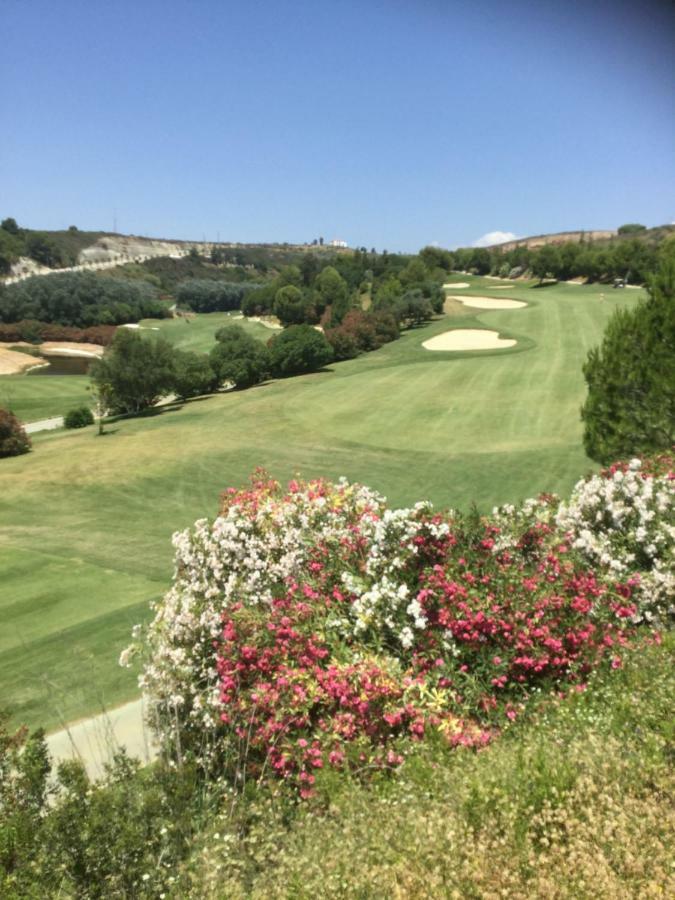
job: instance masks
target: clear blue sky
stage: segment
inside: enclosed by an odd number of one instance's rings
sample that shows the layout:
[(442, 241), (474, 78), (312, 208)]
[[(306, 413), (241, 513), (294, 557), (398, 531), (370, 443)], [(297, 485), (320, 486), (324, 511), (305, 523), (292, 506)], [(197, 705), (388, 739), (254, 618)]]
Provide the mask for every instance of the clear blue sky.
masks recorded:
[(340, 2), (191, 0), (0, 0), (0, 118), (0, 213), (33, 228), (112, 228), (115, 210), (119, 231), (160, 236), (248, 241), (310, 241), (319, 235), (391, 250), (415, 250), (428, 243), (467, 245), (495, 229), (522, 235), (565, 229), (614, 227), (629, 220), (658, 225), (675, 219), (674, 12), (671, 3), (574, 0), (440, 2), (436, 0), (344, 0)]

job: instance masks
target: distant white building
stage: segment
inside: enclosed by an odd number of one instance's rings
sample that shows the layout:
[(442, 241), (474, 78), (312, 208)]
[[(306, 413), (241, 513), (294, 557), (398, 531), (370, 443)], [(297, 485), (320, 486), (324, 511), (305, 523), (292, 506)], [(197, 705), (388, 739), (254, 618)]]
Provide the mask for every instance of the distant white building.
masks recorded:
[(342, 248), (347, 248), (348, 246), (347, 242), (343, 240), (339, 239), (332, 239), (329, 243), (329, 247)]

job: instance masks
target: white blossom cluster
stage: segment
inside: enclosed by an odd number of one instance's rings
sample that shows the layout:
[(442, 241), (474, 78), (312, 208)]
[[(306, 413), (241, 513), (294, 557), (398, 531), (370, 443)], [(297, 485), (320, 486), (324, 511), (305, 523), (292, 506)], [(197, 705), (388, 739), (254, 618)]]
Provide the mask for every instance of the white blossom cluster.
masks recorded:
[(577, 483), (568, 502), (560, 504), (555, 517), (556, 526), (569, 536), (573, 547), (594, 564), (598, 565), (614, 577), (628, 578), (635, 574), (639, 576), (637, 620), (663, 620), (673, 613), (675, 598), (675, 482), (667, 477), (643, 477), (641, 460), (632, 459), (626, 472), (619, 470), (608, 476), (596, 475)]
[[(167, 740), (192, 727), (203, 735), (219, 727), (219, 691), (214, 642), (221, 637), (223, 612), (236, 601), (252, 607), (267, 603), (292, 579), (300, 580), (309, 561), (309, 550), (319, 542), (335, 549), (355, 537), (349, 523), (360, 522), (359, 533), (377, 531), (379, 521), (385, 514), (385, 499), (366, 487), (349, 485), (344, 479), (331, 488), (330, 496), (319, 496), (306, 490), (265, 499), (254, 513), (235, 504), (212, 522), (205, 519), (197, 521), (193, 529), (174, 534), (175, 568), (172, 589), (154, 607), (155, 618), (143, 632), (135, 631), (135, 642), (121, 654), (120, 663), (127, 666), (138, 652), (145, 660), (139, 683), (150, 704), (152, 719)], [(377, 555), (371, 564), (377, 570)]]
[(342, 574), (342, 583), (355, 600), (347, 609), (350, 618), (350, 632), (363, 640), (370, 633), (375, 633), (380, 641), (383, 636), (407, 650), (414, 644), (414, 630), (423, 630), (428, 625), (421, 606), (405, 581), (405, 568), (418, 551), (417, 539), (442, 539), (448, 535), (450, 527), (447, 521), (436, 523), (427, 520), (432, 509), (429, 503), (419, 503), (410, 509), (386, 510), (381, 518), (366, 526), (367, 552), (362, 572), (355, 574), (347, 571)]

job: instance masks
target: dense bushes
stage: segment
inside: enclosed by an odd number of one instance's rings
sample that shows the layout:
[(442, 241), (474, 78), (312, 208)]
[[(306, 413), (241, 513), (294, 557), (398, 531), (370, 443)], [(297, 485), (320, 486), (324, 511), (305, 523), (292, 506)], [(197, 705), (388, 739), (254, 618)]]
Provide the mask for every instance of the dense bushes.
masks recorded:
[(258, 285), (211, 280), (200, 280), (192, 279), (180, 283), (176, 291), (176, 299), (180, 305), (202, 313), (240, 309), (243, 299)]
[(18, 455), (28, 452), (31, 447), (31, 441), (20, 422), (10, 411), (0, 408), (0, 458)]
[(12, 324), (0, 324), (0, 343), (24, 341), (36, 344), (45, 341), (59, 341), (98, 344), (104, 346), (110, 344), (115, 334), (116, 326), (108, 325), (99, 325), (86, 328), (77, 328), (31, 320), (23, 320)]
[(665, 260), (649, 287), (649, 298), (631, 310), (617, 310), (608, 324), (600, 347), (591, 350), (584, 366), (584, 373), (588, 386), (588, 395), (581, 412), (585, 427), (584, 444), (588, 455), (602, 462), (622, 456), (670, 448), (675, 441), (675, 260)]
[(333, 360), (333, 350), (323, 333), (309, 325), (292, 325), (271, 339), (269, 343), (270, 363), (272, 374), (279, 377), (308, 373), (321, 368)]
[(92, 411), (86, 406), (82, 406), (70, 410), (64, 418), (64, 423), (65, 427), (71, 429), (85, 427), (94, 423), (94, 417)]
[(156, 289), (147, 283), (104, 277), (90, 273), (64, 273), (31, 278), (5, 287), (0, 296), (0, 322), (13, 323), (28, 319), (82, 328), (94, 325), (112, 325), (134, 322), (147, 317), (166, 317), (170, 315), (166, 305), (159, 300)]

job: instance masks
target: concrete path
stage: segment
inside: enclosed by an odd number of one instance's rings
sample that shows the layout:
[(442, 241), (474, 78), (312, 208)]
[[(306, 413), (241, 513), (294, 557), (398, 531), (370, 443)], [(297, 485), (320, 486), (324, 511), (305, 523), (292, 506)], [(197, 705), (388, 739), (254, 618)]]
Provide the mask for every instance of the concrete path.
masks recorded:
[(63, 427), (64, 423), (64, 419), (62, 416), (58, 416), (25, 424), (24, 428), (27, 434), (30, 434), (46, 430), (51, 430)]
[(46, 741), (54, 766), (62, 761), (75, 758), (81, 760), (91, 778), (98, 778), (103, 772), (104, 764), (112, 759), (115, 749), (121, 746), (125, 747), (130, 756), (138, 758), (144, 763), (150, 762), (157, 756), (157, 749), (153, 742), (151, 731), (145, 723), (143, 699), (126, 704), (107, 712), (71, 725), (65, 729), (47, 736)]

